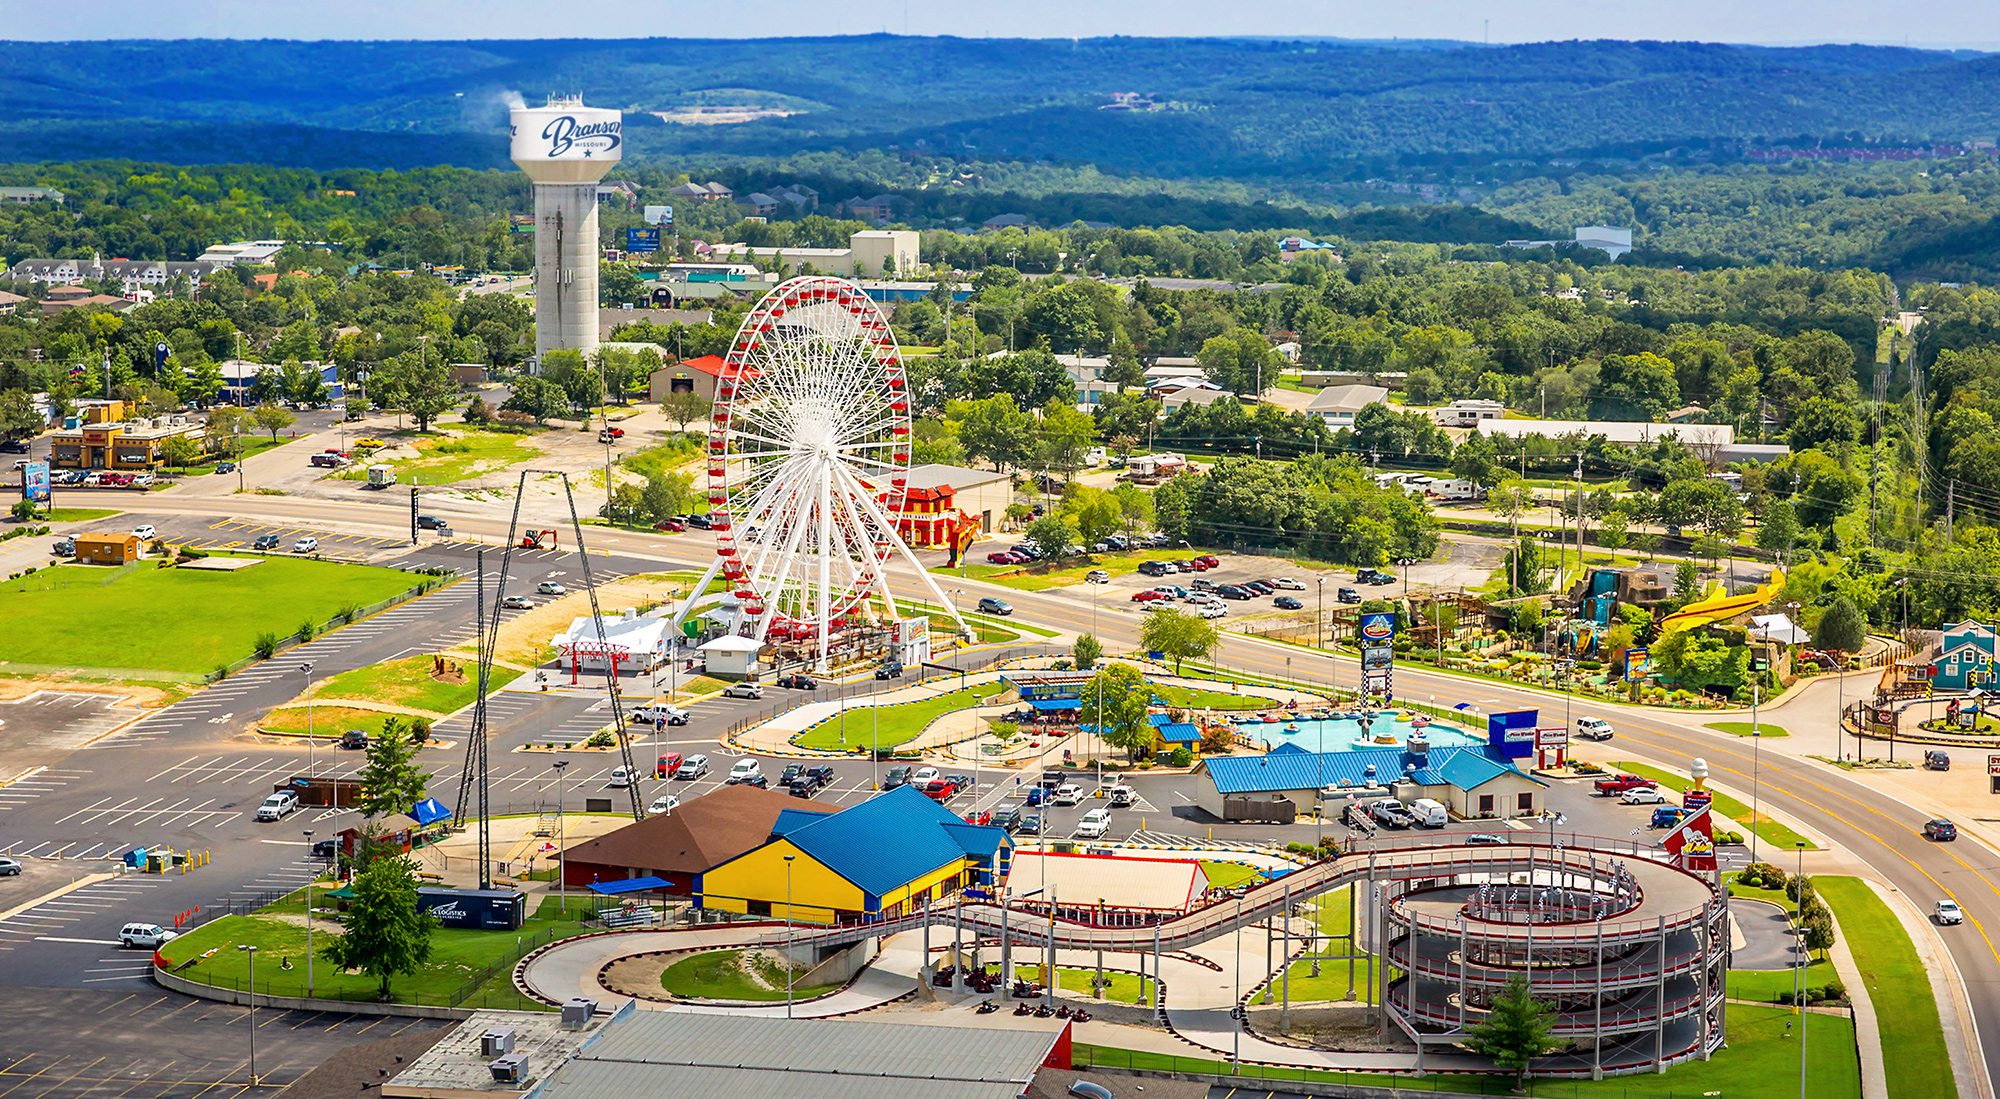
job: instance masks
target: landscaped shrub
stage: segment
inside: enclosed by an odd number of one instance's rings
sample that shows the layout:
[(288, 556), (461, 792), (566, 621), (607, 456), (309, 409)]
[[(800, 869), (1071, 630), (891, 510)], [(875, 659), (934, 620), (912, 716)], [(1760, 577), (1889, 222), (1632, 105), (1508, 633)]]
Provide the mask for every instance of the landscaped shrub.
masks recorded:
[(584, 741), (584, 746), (596, 748), (603, 747), (610, 747), (616, 745), (616, 737), (609, 729), (596, 732)]
[(261, 659), (268, 659), (275, 653), (280, 640), (274, 632), (266, 631), (259, 634), (254, 644), (254, 654)]

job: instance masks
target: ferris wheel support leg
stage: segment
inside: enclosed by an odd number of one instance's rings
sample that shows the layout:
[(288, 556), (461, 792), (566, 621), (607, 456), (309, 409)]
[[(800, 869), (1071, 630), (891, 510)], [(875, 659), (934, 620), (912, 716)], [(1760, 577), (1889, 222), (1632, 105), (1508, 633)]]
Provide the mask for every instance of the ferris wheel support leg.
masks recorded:
[(819, 538), (818, 583), (819, 604), (816, 642), (818, 654), (817, 671), (822, 674), (829, 672), (829, 636), (832, 624), (830, 581), (831, 555), (831, 486), (829, 477), (821, 475), (819, 487), (818, 528)]
[[(970, 639), (974, 635), (956, 607), (946, 596), (926, 567), (921, 564), (897, 531), (895, 525), (869, 495), (862, 493), (853, 497), (881, 524), (894, 548), (913, 569), (931, 594), (950, 614), (959, 629), (961, 636)], [(886, 594), (887, 583), (883, 586)]]
[(719, 557), (713, 560), (701, 576), (692, 586), (671, 620), (669, 627), (670, 634), (675, 638), (681, 637), (681, 627), (691, 611), (696, 601), (720, 572), (723, 560)]

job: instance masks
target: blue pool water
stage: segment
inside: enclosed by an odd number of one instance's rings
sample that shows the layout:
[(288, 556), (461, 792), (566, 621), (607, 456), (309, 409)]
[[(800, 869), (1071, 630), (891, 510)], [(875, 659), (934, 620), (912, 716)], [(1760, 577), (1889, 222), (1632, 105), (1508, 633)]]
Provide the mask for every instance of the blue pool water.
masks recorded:
[[(1290, 742), (1310, 751), (1344, 751), (1372, 747), (1402, 747), (1416, 727), (1407, 715), (1392, 711), (1376, 713), (1369, 721), (1368, 732), (1364, 738), (1359, 717), (1336, 717), (1325, 719), (1300, 718), (1288, 721), (1237, 723), (1240, 732), (1269, 746)], [(1484, 744), (1486, 738), (1434, 721), (1421, 731), (1433, 747), (1452, 747)], [(1296, 726), (1296, 732), (1285, 732), (1290, 726)]]

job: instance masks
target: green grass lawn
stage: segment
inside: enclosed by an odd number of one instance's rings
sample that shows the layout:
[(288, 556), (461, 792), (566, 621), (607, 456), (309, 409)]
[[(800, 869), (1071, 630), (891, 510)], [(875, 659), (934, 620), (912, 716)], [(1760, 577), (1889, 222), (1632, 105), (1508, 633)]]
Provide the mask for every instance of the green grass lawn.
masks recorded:
[(339, 474), (344, 479), (365, 480), (367, 465), (380, 464), (389, 466), (402, 484), (438, 485), (458, 483), (511, 467), (539, 456), (543, 451), (530, 443), (530, 437), (518, 434), (465, 428), (452, 434), (403, 440), (413, 444), (419, 453), (417, 457), (357, 464)]
[(1282, 706), (1282, 701), (1265, 696), (1175, 685), (1156, 685), (1153, 692), (1165, 706), (1224, 711), (1235, 710), (1263, 710)]
[(332, 704), (323, 704), (316, 701), (310, 708), (310, 723), (307, 707), (302, 704), (274, 709), (258, 722), (258, 728), (265, 732), (284, 735), (305, 736), (309, 728), (315, 739), (337, 737), (347, 729), (361, 729), (372, 736), (380, 732), (385, 719), (394, 715), (379, 711)]
[(287, 558), (269, 558), (254, 566), (229, 573), (157, 568), (150, 562), (117, 568), (73, 565), (55, 567), (0, 584), (0, 615), (8, 624), (0, 633), (0, 664), (140, 670), (187, 675), (200, 674), (251, 655), (259, 634), (290, 635), (305, 621), (323, 625), (343, 608), (373, 604), (410, 588), (415, 580), (406, 573), (364, 566)]
[(1200, 864), (1211, 887), (1218, 888), (1227, 888), (1258, 878), (1258, 872), (1253, 867), (1240, 863), (1202, 860)]
[(845, 734), (840, 714), (800, 735), (792, 741), (800, 747), (828, 750), (866, 750), (876, 745), (887, 749), (916, 737), (930, 722), (951, 711), (978, 706), (1006, 690), (997, 683), (955, 690), (930, 698), (881, 706), (877, 715), (866, 707), (845, 711)]
[(696, 460), (701, 454), (704, 436), (698, 433), (667, 432), (657, 436), (660, 440), (616, 459), (616, 465), (620, 468), (647, 478), (676, 471), (680, 467)]
[[(433, 658), (429, 655), (418, 655), (360, 668), (337, 675), (318, 685), (313, 692), (314, 700), (362, 700), (417, 709), (440, 715), (448, 714), (474, 701), (477, 688), (477, 666), (461, 657), (448, 657), (448, 662), (459, 666), (464, 682), (453, 683), (432, 679)], [(523, 672), (496, 664), (489, 680), (489, 692), (499, 690)]]
[[(559, 913), (556, 898), (546, 898), (518, 932), (441, 929), (433, 931), (431, 959), (419, 972), (392, 980), (392, 998), (401, 1003), (444, 1004), (461, 992), (468, 992), (467, 1006), (545, 1010), (515, 993), (505, 966), (471, 991), (466, 987), (490, 968), (513, 959), (524, 949), (584, 932), (580, 919), (591, 911), (588, 903), (571, 899), (567, 918)], [(224, 988), (242, 988), (248, 983), (248, 953), (235, 949), (240, 943), (257, 946), (256, 992), (280, 996), (304, 996), (306, 991), (306, 929), (301, 921), (305, 894), (301, 890), (251, 916), (225, 916), (200, 926), (163, 947), (160, 954), (173, 966), (196, 957), (198, 962), (175, 975)], [(346, 974), (324, 959), (315, 959), (313, 994), (322, 999), (374, 1001), (378, 982), (365, 974)], [(339, 926), (324, 917), (315, 917), (314, 947), (319, 949)], [(331, 883), (314, 887), (316, 909), (332, 907), (318, 897)]]
[[(1730, 818), (1743, 827), (1754, 829), (1764, 843), (1774, 845), (1785, 851), (1792, 851), (1796, 843), (1803, 842), (1806, 850), (1818, 850), (1817, 846), (1808, 839), (1785, 825), (1767, 817), (1755, 820), (1749, 806), (1726, 794), (1714, 791), (1712, 805), (1717, 812)], [(1659, 768), (1628, 761), (1620, 761), (1609, 764), (1613, 770), (1630, 772), (1658, 782), (1662, 789), (1676, 793), (1683, 793), (1692, 786), (1692, 781)]]
[[(692, 955), (668, 966), (662, 974), (661, 983), (665, 991), (676, 996), (704, 999), (766, 1002), (787, 1000), (785, 968), (773, 959), (761, 958), (757, 974), (753, 978), (743, 950), (718, 950)], [(791, 991), (793, 1000), (809, 999), (837, 990), (840, 984), (806, 986), (795, 984)], [(800, 975), (796, 968), (792, 978), (795, 983)]]
[(39, 521), (52, 523), (93, 521), (108, 518), (122, 513), (119, 509), (103, 508), (57, 507), (48, 511)]
[[(1794, 991), (1796, 984), (1795, 971), (1791, 969), (1773, 970), (1748, 970), (1732, 969), (1727, 974), (1726, 981), (1727, 995), (1733, 999), (1749, 1000), (1764, 1003), (1777, 1003), (1780, 992), (1788, 994)], [(1820, 961), (1809, 964), (1805, 971), (1805, 985), (1809, 988), (1820, 988), (1839, 979), (1831, 962)]]
[(1900, 921), (1867, 884), (1853, 877), (1825, 876), (1813, 879), (1820, 896), (1833, 911), (1840, 934), (1849, 945), (1878, 1019), (1882, 1047), (1898, 1067), (1887, 1080), (1890, 1099), (1951, 1099), (1958, 1095), (1929, 976)]
[[(1311, 961), (1297, 961), (1289, 968), (1288, 993), (1293, 1002), (1337, 1001), (1347, 999), (1349, 987), (1349, 964), (1345, 961), (1321, 961), (1319, 976), (1313, 976)], [(1325, 937), (1318, 947), (1321, 953), (1344, 952), (1347, 944), (1333, 937), (1348, 935), (1350, 925), (1350, 887), (1330, 891), (1314, 899), (1315, 923)], [(1371, 957), (1353, 962), (1353, 984), (1356, 996), (1361, 996), (1375, 978), (1375, 960)]]
[[(1788, 1009), (1731, 1004), (1727, 1017), (1729, 1048), (1707, 1062), (1696, 1061), (1669, 1069), (1664, 1073), (1609, 1077), (1603, 1080), (1529, 1080), (1526, 1095), (1552, 1098), (1599, 1097), (1606, 1099), (1689, 1099), (1705, 1095), (1736, 1099), (1790, 1099), (1799, 1093), (1798, 1044), (1786, 1028), (1795, 1018)], [(1807, 1087), (1814, 1099), (1859, 1099), (1860, 1077), (1852, 1020), (1836, 1015), (1813, 1015), (1811, 1024)], [(1073, 1048), (1074, 1064), (1109, 1069), (1128, 1068), (1228, 1076), (1233, 1066), (1219, 1059), (1127, 1050), (1077, 1043)], [(1241, 1078), (1430, 1090), (1430, 1081), (1381, 1074), (1336, 1072), (1242, 1064)], [(1512, 1077), (1497, 1074), (1490, 1076), (1453, 1075), (1439, 1086), (1456, 1094), (1515, 1095)]]
[[(1142, 983), (1146, 1002), (1151, 1003), (1154, 982), (1151, 977), (1141, 978), (1136, 973), (1107, 970), (1105, 974), (1106, 986), (1102, 1000), (1113, 1003), (1132, 1004), (1140, 1002)], [(1091, 984), (1096, 976), (1096, 969), (1057, 966), (1060, 990), (1088, 998), (1096, 998)], [(1025, 965), (1017, 963), (1014, 967), (1016, 977), (1037, 983), (1044, 983), (1044, 967), (1040, 965)], [(988, 967), (994, 972), (999, 972), (996, 964)]]
[[(1741, 737), (1748, 737), (1752, 734), (1753, 723), (1746, 721), (1719, 721), (1705, 724), (1705, 728)], [(1789, 737), (1788, 731), (1782, 727), (1760, 721), (1754, 725), (1761, 737)]]

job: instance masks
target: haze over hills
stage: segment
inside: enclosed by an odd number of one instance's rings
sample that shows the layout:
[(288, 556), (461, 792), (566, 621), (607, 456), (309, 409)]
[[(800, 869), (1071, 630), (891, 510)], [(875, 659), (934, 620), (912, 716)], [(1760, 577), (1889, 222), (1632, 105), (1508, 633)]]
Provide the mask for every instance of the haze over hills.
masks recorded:
[[(997, 40), (874, 36), (835, 39), (389, 42), (184, 41), (0, 43), (0, 96), (11, 108), (0, 128), (0, 158), (23, 162), (112, 156), (185, 162), (246, 161), (313, 166), (501, 165), (502, 95), (570, 88), (628, 112), (629, 158), (749, 157), (885, 148), (965, 159), (1087, 160), (1104, 171), (1150, 176), (1295, 182), (1522, 159), (1631, 157), (1662, 153), (1726, 160), (1762, 144), (1954, 143), (1992, 139), (2000, 130), (2000, 58), (1864, 45), (1764, 48), (1689, 43), (1565, 42), (1489, 48), (1468, 45), (1224, 39)], [(670, 124), (649, 111), (706, 123)]]

